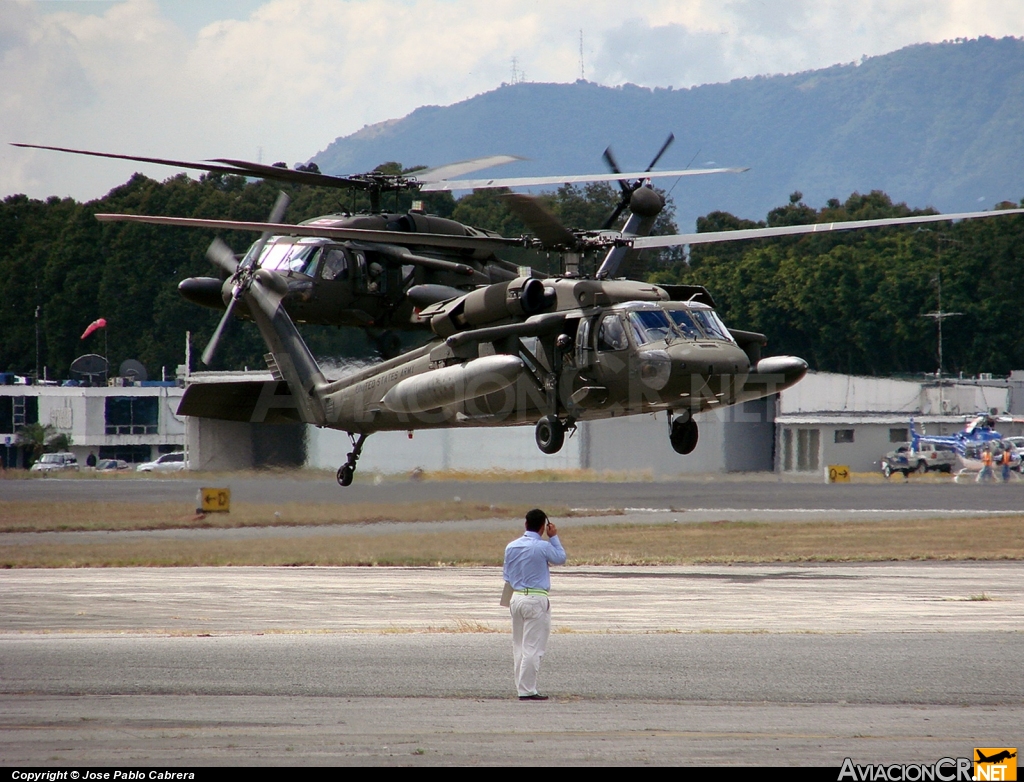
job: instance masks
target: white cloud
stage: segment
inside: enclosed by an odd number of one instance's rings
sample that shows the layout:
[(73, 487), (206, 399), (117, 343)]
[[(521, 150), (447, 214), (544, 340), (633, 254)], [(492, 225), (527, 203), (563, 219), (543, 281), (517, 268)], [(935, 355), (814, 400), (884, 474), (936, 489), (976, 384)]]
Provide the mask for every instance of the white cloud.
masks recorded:
[[(1023, 35), (1024, 19), (1015, 0), (863, 0), (858, 5), (836, 0), (653, 0), (629, 6), (609, 0), (554, 2), (429, 0), (271, 0), (259, 6), (249, 0), (224, 0), (224, 15), (218, 19), (207, 2), (199, 19), (186, 18), (179, 3), (169, 14), (156, 0), (73, 4), (0, 0), (0, 139), (189, 159), (234, 157), (293, 163), (307, 158), (336, 138), (368, 124), (403, 115), (423, 104), (449, 104), (509, 81), (513, 56), (530, 81), (571, 81), (579, 76), (579, 29), (583, 27), (586, 77), (599, 82), (681, 87), (749, 75), (803, 70), (887, 52), (911, 43), (981, 35)], [(56, 194), (95, 198), (139, 168), (156, 177), (169, 176), (169, 170), (6, 148), (0, 149), (0, 193)]]

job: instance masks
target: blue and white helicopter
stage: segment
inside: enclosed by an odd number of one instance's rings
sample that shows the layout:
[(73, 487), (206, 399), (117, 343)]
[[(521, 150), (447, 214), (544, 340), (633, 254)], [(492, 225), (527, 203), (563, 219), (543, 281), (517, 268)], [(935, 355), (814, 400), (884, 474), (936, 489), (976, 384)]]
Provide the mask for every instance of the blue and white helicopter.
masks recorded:
[[(977, 480), (996, 479), (992, 471), (1000, 466), (1002, 454), (1006, 451), (1010, 451), (1010, 467), (1013, 472), (1020, 473), (1024, 451), (1013, 441), (1021, 438), (1008, 439), (995, 429), (996, 422), (1020, 422), (1024, 419), (1008, 416), (995, 416), (988, 414), (978, 414), (968, 421), (963, 429), (951, 435), (928, 435), (917, 431), (914, 420), (910, 419), (911, 451), (916, 452), (928, 445), (944, 447), (956, 451), (961, 467), (955, 477), (955, 481), (966, 475), (977, 475)], [(987, 451), (992, 457), (986, 472), (985, 455)]]

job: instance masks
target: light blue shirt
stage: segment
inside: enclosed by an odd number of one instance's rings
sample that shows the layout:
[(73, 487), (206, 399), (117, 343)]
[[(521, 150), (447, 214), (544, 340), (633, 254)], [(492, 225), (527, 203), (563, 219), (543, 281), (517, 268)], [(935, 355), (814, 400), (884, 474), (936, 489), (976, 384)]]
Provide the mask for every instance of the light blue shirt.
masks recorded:
[(549, 563), (558, 565), (566, 563), (566, 553), (557, 536), (551, 537), (548, 541), (544, 541), (539, 533), (526, 531), (523, 536), (509, 543), (505, 551), (503, 572), (505, 580), (516, 590), (522, 590), (527, 588), (549, 590), (550, 586)]

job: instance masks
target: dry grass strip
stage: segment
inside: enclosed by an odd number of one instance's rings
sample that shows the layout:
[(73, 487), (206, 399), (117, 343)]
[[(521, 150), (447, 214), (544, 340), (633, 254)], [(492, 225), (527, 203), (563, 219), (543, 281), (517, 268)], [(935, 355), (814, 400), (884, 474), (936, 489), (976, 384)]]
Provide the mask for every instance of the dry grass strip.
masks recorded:
[[(4, 503), (0, 515), (0, 532), (159, 530), (185, 528), (229, 528), (275, 526), (311, 526), (384, 522), (452, 521), (492, 518), (522, 518), (532, 505), (498, 505), (481, 502), (446, 501), (382, 504), (282, 503), (278, 505), (234, 502), (230, 514), (209, 514), (198, 520), (185, 503), (65, 502), (24, 502)], [(571, 515), (568, 507), (552, 507), (549, 512), (557, 516)], [(607, 511), (608, 515), (615, 515), (618, 511)]]
[[(573, 528), (570, 523), (562, 526), (561, 537), (569, 553), (571, 564), (614, 565), (725, 563), (909, 561), (918, 560), (1024, 560), (1024, 517), (866, 522), (715, 522), (695, 524), (592, 526)], [(203, 541), (138, 539), (108, 543), (0, 546), (0, 567), (214, 566), (271, 565), (281, 566), (336, 565), (403, 566), (500, 565), (509, 534), (500, 532), (374, 534)]]

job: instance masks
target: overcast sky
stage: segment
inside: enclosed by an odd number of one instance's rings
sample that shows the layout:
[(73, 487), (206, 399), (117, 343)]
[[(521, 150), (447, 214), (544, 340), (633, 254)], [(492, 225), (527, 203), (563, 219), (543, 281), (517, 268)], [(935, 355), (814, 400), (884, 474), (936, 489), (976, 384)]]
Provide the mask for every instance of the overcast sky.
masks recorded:
[(294, 163), (304, 161), (335, 139), (369, 124), (406, 115), (421, 104), (451, 104), (512, 81), (513, 57), (526, 81), (569, 82), (581, 76), (580, 33), (582, 28), (584, 78), (601, 84), (685, 87), (761, 74), (797, 72), (893, 51), (909, 44), (981, 36), (1024, 36), (1022, 0), (655, 0), (626, 3), (621, 0), (193, 0), (0, 0), (0, 159), (0, 194), (56, 195), (87, 199), (101, 196), (138, 169), (163, 180), (172, 170), (17, 149), (5, 142), (18, 141), (193, 160), (221, 157)]

